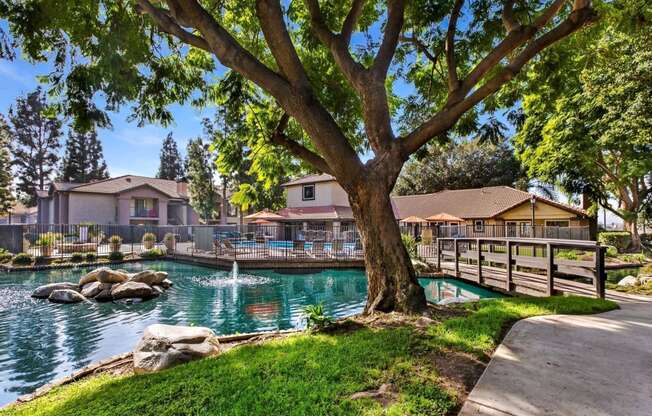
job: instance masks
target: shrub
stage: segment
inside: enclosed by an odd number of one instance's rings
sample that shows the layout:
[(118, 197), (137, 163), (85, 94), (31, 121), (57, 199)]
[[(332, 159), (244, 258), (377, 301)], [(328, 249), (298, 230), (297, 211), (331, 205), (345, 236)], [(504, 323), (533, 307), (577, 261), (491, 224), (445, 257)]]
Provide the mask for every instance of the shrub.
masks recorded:
[(115, 252), (111, 252), (108, 257), (109, 260), (112, 261), (122, 261), (124, 258), (124, 254), (121, 252), (117, 251)]
[(55, 245), (57, 241), (63, 239), (62, 234), (58, 233), (48, 232), (49, 233), (44, 233), (39, 235), (38, 239), (36, 241), (36, 245), (41, 246), (51, 246)]
[(94, 253), (87, 253), (85, 257), (86, 261), (89, 262), (95, 262), (97, 259), (97, 255)]
[(117, 235), (113, 235), (107, 240), (112, 244), (122, 244), (123, 239), (122, 238), (121, 236)]
[(15, 255), (12, 260), (12, 264), (17, 265), (31, 265), (34, 260), (34, 259), (30, 254), (26, 253), (20, 253), (16, 255)]
[(401, 238), (403, 242), (403, 243), (407, 250), (409, 255), (410, 255), (410, 258), (417, 258), (417, 243), (415, 239), (410, 235), (406, 234), (401, 234)]
[(84, 259), (84, 254), (79, 252), (76, 252), (71, 254), (70, 261), (74, 263), (79, 263), (83, 261)]
[(161, 249), (159, 248), (154, 248), (149, 250), (148, 250), (141, 253), (139, 257), (147, 259), (159, 258), (165, 256), (166, 253)]
[(612, 246), (607, 246), (606, 253), (605, 251), (606, 257), (610, 257), (612, 258), (617, 257), (618, 253), (618, 251), (616, 247)]
[(652, 263), (650, 263), (642, 267), (641, 268), (639, 272), (640, 275), (652, 275)]
[(620, 259), (628, 263), (643, 263), (647, 261), (647, 257), (643, 254), (641, 253), (638, 253), (634, 254), (625, 254), (620, 257)]
[(3, 249), (0, 249), (0, 263), (5, 263), (11, 260), (13, 256), (13, 254)]
[[(34, 262), (35, 265), (43, 265), (48, 263), (48, 257), (47, 257), (40, 255), (35, 257)], [(61, 259), (59, 259), (59, 262), (63, 263), (66, 262), (65, 260)]]
[(311, 330), (314, 329), (319, 329), (323, 328), (332, 323), (333, 323), (333, 319), (325, 314), (324, 308), (322, 303), (315, 305), (309, 305), (305, 307), (303, 315), (306, 321), (307, 329)]
[(153, 233), (148, 232), (143, 235), (142, 241), (145, 242), (156, 242), (156, 235)]
[(555, 257), (563, 259), (572, 260), (578, 260), (578, 255), (577, 251), (564, 249), (565, 250), (559, 250), (555, 255)]
[(617, 232), (603, 232), (599, 233), (598, 237), (598, 241), (603, 245), (614, 246), (621, 253), (627, 250), (631, 244), (632, 240), (630, 233), (625, 231), (619, 231)]

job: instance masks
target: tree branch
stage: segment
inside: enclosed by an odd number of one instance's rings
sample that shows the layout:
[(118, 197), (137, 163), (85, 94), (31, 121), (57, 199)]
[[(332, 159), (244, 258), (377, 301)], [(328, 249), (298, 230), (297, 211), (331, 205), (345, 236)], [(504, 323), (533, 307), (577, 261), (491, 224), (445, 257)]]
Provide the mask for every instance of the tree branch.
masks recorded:
[(354, 0), (351, 8), (344, 21), (340, 35), (342, 40), (346, 45), (350, 44), (351, 37), (357, 23), (362, 12), (366, 0)]
[(141, 11), (151, 16), (160, 30), (171, 35), (175, 36), (184, 42), (195, 47), (212, 53), (212, 50), (206, 40), (185, 30), (170, 17), (165, 11), (154, 6), (147, 0), (137, 0), (137, 3)]
[(523, 67), (530, 60), (538, 53), (553, 43), (567, 36), (592, 20), (595, 16), (593, 11), (588, 6), (573, 10), (569, 16), (557, 26), (533, 41), (525, 48), (500, 71), (465, 99), (447, 105), (444, 109), (413, 131), (402, 140), (403, 151), (402, 153), (405, 159), (434, 137), (451, 128), (464, 113), (491, 94), (497, 91), (506, 83), (512, 79)]
[(387, 21), (385, 27), (383, 39), (378, 51), (371, 69), (375, 77), (381, 77), (385, 79), (390, 65), (397, 47), (400, 34), (402, 30), (404, 22), (405, 0), (389, 0), (388, 3)]
[(441, 51), (437, 51), (434, 55), (423, 42), (414, 36), (408, 36), (402, 35), (399, 39), (403, 42), (411, 44), (420, 52), (423, 53), (426, 58), (434, 64), (436, 64), (439, 58)]
[(283, 15), (279, 1), (271, 0), (256, 0), (256, 10), (264, 36), (277, 64), (285, 76), (289, 79), (291, 83), (302, 88), (310, 89), (310, 84), (302, 64), (290, 37), (283, 19)]
[(505, 0), (503, 10), (502, 17), (502, 21), (507, 33), (508, 34), (515, 30), (520, 29), (520, 24), (515, 18), (513, 12), (513, 7), (516, 0)]
[(464, 0), (455, 0), (454, 5), (449, 22), (445, 45), (446, 58), (448, 70), (448, 77), (449, 93), (457, 90), (459, 86), (459, 81), (457, 71), (457, 67), (455, 53), (455, 35), (457, 28), (457, 21), (461, 12)]
[(287, 126), (290, 118), (288, 114), (284, 112), (274, 132), (270, 138), (270, 142), (275, 145), (282, 146), (294, 155), (300, 158), (310, 164), (316, 169), (324, 173), (333, 174), (326, 161), (318, 155), (297, 142), (288, 138), (285, 132)]

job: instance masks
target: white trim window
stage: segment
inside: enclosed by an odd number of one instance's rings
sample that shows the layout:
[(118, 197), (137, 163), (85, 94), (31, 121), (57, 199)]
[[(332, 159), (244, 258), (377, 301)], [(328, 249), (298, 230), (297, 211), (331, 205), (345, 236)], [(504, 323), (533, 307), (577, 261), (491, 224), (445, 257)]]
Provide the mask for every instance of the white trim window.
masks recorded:
[(308, 201), (315, 200), (315, 192), (316, 194), (315, 184), (305, 184), (307, 185), (303, 185), (302, 192), (302, 200), (304, 201)]
[(477, 232), (484, 232), (485, 225), (484, 220), (480, 219), (478, 220), (474, 220), (474, 231)]
[(555, 227), (566, 228), (570, 227), (570, 221), (568, 220), (546, 220), (545, 223), (546, 227)]

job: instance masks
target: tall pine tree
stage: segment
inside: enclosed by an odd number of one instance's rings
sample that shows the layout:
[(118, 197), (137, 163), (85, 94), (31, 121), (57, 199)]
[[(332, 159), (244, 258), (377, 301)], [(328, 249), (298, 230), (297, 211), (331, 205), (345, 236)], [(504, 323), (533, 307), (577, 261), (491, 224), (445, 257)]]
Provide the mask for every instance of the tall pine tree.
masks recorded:
[(62, 181), (83, 183), (108, 178), (107, 166), (103, 156), (102, 144), (98, 138), (97, 133), (94, 129), (84, 133), (70, 129), (65, 148), (65, 154), (61, 167), (60, 178)]
[(181, 181), (185, 179), (184, 163), (179, 153), (177, 145), (171, 134), (173, 133), (169, 133), (163, 143), (160, 155), (160, 163), (158, 172), (156, 176), (157, 178), (170, 180)]
[(9, 127), (4, 117), (0, 113), (0, 215), (5, 215), (13, 205), (14, 201), (14, 196), (12, 192), (12, 181), (13, 179), (11, 171), (11, 156), (10, 149), (11, 135)]
[(61, 122), (58, 118), (46, 115), (46, 98), (40, 87), (26, 96), (18, 98), (15, 105), (10, 109), (9, 116), (12, 128), (14, 158), (13, 163), (16, 167), (17, 189), (20, 199), (28, 206), (36, 206), (36, 191), (45, 189), (49, 182), (58, 162), (57, 152), (60, 146)]
[(188, 187), (191, 205), (202, 219), (206, 222), (213, 218), (213, 213), (217, 197), (217, 194), (213, 180), (213, 171), (211, 158), (206, 145), (199, 138), (188, 143), (188, 179), (189, 185)]

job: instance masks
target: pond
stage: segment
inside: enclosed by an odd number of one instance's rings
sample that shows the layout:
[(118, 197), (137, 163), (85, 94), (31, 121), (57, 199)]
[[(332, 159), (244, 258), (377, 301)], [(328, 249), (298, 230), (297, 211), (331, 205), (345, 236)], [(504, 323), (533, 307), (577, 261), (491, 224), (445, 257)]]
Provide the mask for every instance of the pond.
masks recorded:
[[(136, 304), (95, 302), (67, 305), (54, 304), (29, 297), (32, 291), (42, 284), (66, 281), (76, 281), (89, 270), (75, 269), (0, 274), (0, 406), (16, 399), (19, 395), (31, 392), (39, 386), (94, 362), (133, 349), (146, 327), (155, 323), (206, 326), (221, 334), (229, 334), (303, 327), (301, 316), (304, 306), (323, 302), (328, 316), (343, 317), (361, 312), (365, 303), (367, 284), (364, 270), (327, 270), (285, 274), (270, 270), (255, 271), (250, 274), (241, 271), (239, 279), (233, 281), (230, 272), (180, 263), (160, 261), (144, 263), (132, 263), (118, 266), (129, 271), (148, 269), (167, 271), (175, 285), (159, 298)], [(492, 292), (454, 280), (436, 279), (421, 279), (429, 301), (434, 302), (499, 296)]]

